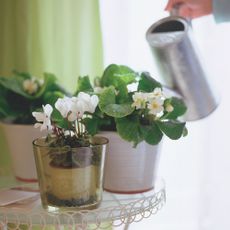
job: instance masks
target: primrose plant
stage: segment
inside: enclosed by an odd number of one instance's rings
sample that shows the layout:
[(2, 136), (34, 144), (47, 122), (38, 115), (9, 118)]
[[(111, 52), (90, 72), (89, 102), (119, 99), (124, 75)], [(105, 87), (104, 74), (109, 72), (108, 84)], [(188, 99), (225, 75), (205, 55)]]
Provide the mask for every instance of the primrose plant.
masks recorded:
[(5, 77), (7, 76), (0, 76), (0, 121), (5, 123), (18, 124), (33, 124), (34, 119), (31, 113), (36, 110), (40, 108), (42, 104), (49, 104), (53, 105), (57, 98), (61, 97), (65, 95), (70, 95), (70, 93), (68, 92), (58, 84), (56, 76), (50, 73), (44, 73), (43, 78), (39, 78), (35, 77), (29, 73), (25, 73), (19, 72), (14, 71), (13, 76)]
[(182, 119), (182, 115), (185, 114), (187, 108), (184, 102), (181, 98), (176, 97), (172, 94), (168, 94), (161, 84), (146, 72), (136, 72), (127, 66), (111, 64), (107, 67), (101, 77), (96, 78), (93, 86), (87, 76), (78, 78), (78, 87), (76, 92), (76, 96), (81, 91), (93, 94), (97, 94), (99, 97), (99, 105), (96, 110), (91, 119), (84, 119), (84, 123), (90, 134), (95, 134), (100, 131), (115, 131), (125, 140), (131, 142), (136, 146), (140, 142), (144, 141), (151, 145), (155, 145), (159, 143), (164, 135), (165, 135), (171, 139), (176, 140), (187, 134), (186, 124)]
[(85, 147), (90, 145), (89, 139), (89, 135), (83, 123), (84, 118), (90, 119), (95, 111), (99, 101), (98, 95), (90, 95), (84, 92), (80, 92), (77, 97), (68, 97), (58, 98), (53, 108), (50, 104), (42, 105), (43, 111), (38, 113), (37, 111), (32, 113), (33, 117), (38, 121), (35, 124), (35, 128), (40, 128), (41, 131), (46, 130), (48, 133), (47, 138), (46, 138), (50, 145), (54, 147), (59, 147), (68, 146), (72, 148), (77, 147)]

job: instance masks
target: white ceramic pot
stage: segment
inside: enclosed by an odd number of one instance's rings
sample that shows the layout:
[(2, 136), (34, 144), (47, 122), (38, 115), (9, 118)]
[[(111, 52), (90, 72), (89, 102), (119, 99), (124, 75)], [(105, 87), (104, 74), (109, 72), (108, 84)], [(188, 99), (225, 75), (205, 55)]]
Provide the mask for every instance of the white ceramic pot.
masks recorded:
[(134, 149), (132, 143), (125, 141), (115, 132), (102, 132), (101, 134), (109, 139), (109, 144), (105, 162), (104, 183), (104, 189), (110, 192), (121, 193), (137, 193), (144, 192), (150, 190), (154, 187), (155, 180), (157, 176), (158, 166), (159, 161), (160, 149), (161, 144), (155, 145), (150, 145), (145, 142), (138, 144)]
[(33, 140), (43, 135), (40, 131), (40, 129), (36, 129), (31, 125), (4, 124), (2, 123), (1, 125), (3, 128), (7, 141), (9, 147), (12, 165), (15, 177), (19, 180), (26, 182), (33, 182), (37, 181), (37, 176), (35, 163), (32, 144)]

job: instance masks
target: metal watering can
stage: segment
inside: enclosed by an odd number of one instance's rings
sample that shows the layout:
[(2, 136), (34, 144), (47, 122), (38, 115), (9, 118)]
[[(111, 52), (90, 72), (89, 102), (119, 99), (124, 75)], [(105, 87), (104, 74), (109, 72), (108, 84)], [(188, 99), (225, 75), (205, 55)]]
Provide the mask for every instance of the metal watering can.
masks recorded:
[(171, 11), (171, 16), (162, 19), (153, 24), (146, 32), (146, 38), (151, 48), (152, 52), (155, 57), (159, 70), (167, 86), (182, 96), (188, 108), (185, 117), (186, 121), (198, 120), (207, 116), (213, 111), (215, 110), (218, 105), (219, 100), (216, 92), (208, 79), (208, 76), (203, 64), (199, 57), (197, 49), (194, 45), (194, 41), (192, 35), (192, 30), (190, 20), (177, 16), (177, 11), (176, 7), (172, 13)]

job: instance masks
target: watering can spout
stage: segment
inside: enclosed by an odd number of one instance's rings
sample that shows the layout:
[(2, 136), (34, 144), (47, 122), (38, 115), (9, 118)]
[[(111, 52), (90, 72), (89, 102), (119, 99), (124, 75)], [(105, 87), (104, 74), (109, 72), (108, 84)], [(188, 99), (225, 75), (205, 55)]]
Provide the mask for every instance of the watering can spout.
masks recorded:
[(160, 74), (167, 86), (174, 90), (182, 96), (188, 108), (185, 118), (187, 121), (198, 120), (207, 116), (213, 111), (215, 110), (218, 105), (219, 99), (215, 90), (211, 83), (206, 70), (198, 52), (196, 47), (194, 45), (194, 40), (192, 36), (191, 29), (188, 20), (177, 16), (170, 16), (160, 20), (152, 25), (146, 32), (146, 38), (150, 46), (160, 72)]

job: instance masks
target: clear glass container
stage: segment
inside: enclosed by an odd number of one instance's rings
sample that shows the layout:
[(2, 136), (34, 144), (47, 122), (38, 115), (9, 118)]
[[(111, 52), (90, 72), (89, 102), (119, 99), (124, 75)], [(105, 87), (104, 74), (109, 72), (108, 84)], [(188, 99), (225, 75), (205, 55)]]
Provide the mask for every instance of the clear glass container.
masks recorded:
[(108, 139), (98, 136), (93, 138), (89, 147), (83, 147), (71, 148), (67, 146), (63, 147), (51, 147), (45, 142), (45, 138), (41, 138), (34, 140), (33, 145), (35, 159), (38, 177), (41, 199), (43, 208), (49, 211), (54, 211), (84, 209), (92, 209), (98, 207), (101, 201), (103, 189), (102, 188), (104, 165), (105, 156)]

